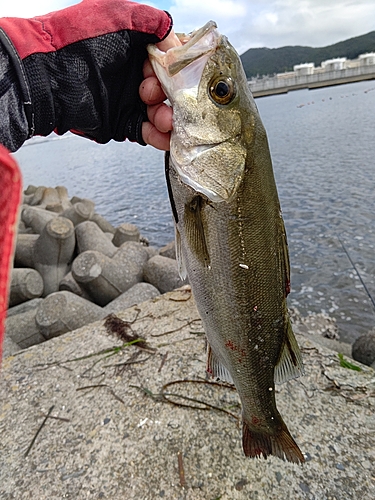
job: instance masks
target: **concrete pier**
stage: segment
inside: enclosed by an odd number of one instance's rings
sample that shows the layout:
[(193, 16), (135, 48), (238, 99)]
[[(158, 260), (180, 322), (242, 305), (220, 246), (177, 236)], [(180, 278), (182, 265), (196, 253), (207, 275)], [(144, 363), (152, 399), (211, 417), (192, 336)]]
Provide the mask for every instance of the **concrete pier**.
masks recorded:
[(317, 73), (310, 75), (297, 75), (285, 77), (282, 75), (270, 76), (266, 76), (260, 79), (254, 79), (249, 82), (249, 86), (252, 93), (255, 98), (278, 94), (288, 93), (290, 91), (304, 89), (311, 89), (339, 85), (361, 81), (375, 79), (375, 65), (358, 68), (347, 68), (347, 69)]

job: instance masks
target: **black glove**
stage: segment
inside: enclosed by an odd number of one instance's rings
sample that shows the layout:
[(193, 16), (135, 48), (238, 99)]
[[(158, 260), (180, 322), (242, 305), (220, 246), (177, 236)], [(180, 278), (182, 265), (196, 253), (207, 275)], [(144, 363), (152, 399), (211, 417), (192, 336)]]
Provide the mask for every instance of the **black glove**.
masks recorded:
[[(123, 0), (83, 0), (80, 4), (49, 14), (31, 19), (7, 18), (0, 19), (0, 41), (8, 55), (11, 67), (0, 81), (0, 114), (7, 113), (1, 101), (9, 85), (4, 85), (5, 78), (17, 80), (17, 89), (24, 105), (8, 109), (11, 124), (0, 116), (0, 141), (11, 150), (17, 149), (25, 139), (34, 135), (47, 135), (53, 131), (61, 135), (69, 130), (104, 144), (111, 140), (122, 141), (126, 138), (144, 145), (141, 132), (142, 123), (147, 120), (146, 107), (139, 97), (139, 86), (143, 79), (142, 68), (147, 55), (146, 46), (150, 43), (157, 43), (168, 35), (172, 27), (172, 20), (167, 13), (148, 6)], [(14, 130), (13, 137), (8, 138), (9, 130)], [(16, 134), (21, 135), (15, 142), (14, 138)]]

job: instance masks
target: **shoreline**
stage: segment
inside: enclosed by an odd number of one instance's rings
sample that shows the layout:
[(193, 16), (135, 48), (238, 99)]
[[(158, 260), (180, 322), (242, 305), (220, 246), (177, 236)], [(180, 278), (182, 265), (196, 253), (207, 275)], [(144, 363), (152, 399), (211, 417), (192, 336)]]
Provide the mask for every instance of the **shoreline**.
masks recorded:
[[(336, 86), (363, 81), (375, 80), (375, 72), (365, 75), (356, 75), (348, 77), (340, 78), (311, 82), (306, 81), (303, 83), (285, 86), (281, 86), (270, 88), (265, 88), (261, 90), (252, 90), (253, 97), (258, 98), (265, 97), (273, 95), (286, 94), (293, 91), (305, 89), (314, 90), (319, 88)], [(251, 91), (251, 85), (249, 85), (250, 89)]]

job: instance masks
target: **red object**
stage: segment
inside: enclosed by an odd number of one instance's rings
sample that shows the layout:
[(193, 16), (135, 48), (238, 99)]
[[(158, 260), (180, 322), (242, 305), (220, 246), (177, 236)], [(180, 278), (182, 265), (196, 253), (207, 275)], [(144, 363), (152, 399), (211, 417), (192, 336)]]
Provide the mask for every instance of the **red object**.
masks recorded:
[(17, 223), (18, 209), (21, 196), (22, 182), (20, 170), (15, 160), (12, 158), (7, 149), (0, 145), (0, 363), (2, 358), (2, 348), (4, 333), (4, 325), (8, 303), (8, 295), (9, 279), (11, 263), (15, 241), (14, 242), (17, 229)]
[(124, 0), (84, 0), (80, 3), (52, 13), (30, 19), (12, 18), (0, 18), (0, 25), (12, 41), (22, 60), (33, 53), (47, 53), (56, 51), (73, 43), (98, 36), (125, 30), (156, 35), (161, 41), (169, 33), (172, 23), (170, 17), (164, 12), (149, 6)]

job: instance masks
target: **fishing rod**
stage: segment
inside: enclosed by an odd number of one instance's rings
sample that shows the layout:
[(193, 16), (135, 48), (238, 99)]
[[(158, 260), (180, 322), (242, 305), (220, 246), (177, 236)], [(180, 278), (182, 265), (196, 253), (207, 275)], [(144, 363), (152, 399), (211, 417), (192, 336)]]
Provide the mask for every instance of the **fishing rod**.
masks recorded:
[(337, 236), (338, 239), (343, 249), (351, 264), (354, 269), (364, 288), (369, 298), (370, 299), (375, 311), (375, 302), (363, 279), (356, 266), (349, 254), (341, 239)]

